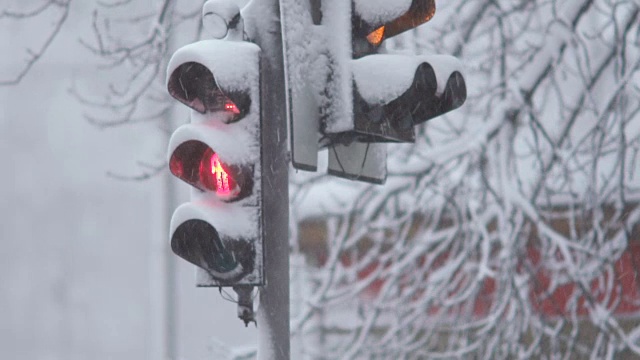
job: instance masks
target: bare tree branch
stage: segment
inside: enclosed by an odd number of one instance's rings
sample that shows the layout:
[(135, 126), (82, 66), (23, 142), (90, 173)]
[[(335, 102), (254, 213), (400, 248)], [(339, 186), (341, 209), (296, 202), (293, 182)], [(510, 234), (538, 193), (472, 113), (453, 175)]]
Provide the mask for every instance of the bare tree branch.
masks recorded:
[(50, 0), (33, 10), (25, 12), (17, 12), (9, 10), (3, 10), (0, 14), (0, 20), (7, 18), (20, 20), (35, 17), (40, 15), (50, 8), (56, 8), (60, 13), (54, 21), (53, 29), (47, 29), (49, 32), (43, 43), (38, 48), (27, 48), (27, 52), (28, 58), (22, 68), (12, 79), (0, 80), (0, 86), (6, 86), (15, 85), (21, 82), (23, 78), (27, 75), (33, 66), (40, 60), (59, 33), (67, 18), (69, 13), (70, 5), (71, 0)]
[[(625, 321), (624, 309), (640, 309), (638, 290), (630, 290), (626, 279), (637, 279), (640, 267), (630, 260), (632, 232), (640, 217), (637, 166), (640, 131), (630, 124), (637, 122), (640, 105), (633, 81), (638, 75), (639, 47), (633, 36), (639, 32), (638, 5), (623, 1), (586, 0), (578, 2), (497, 0), (482, 2), (451, 1), (438, 10), (452, 17), (440, 27), (412, 34), (415, 46), (405, 39), (396, 44), (459, 55), (467, 65), (466, 79), (470, 90), (466, 105), (456, 113), (430, 122), (411, 150), (390, 149), (389, 156), (394, 165), (385, 188), (359, 187), (353, 207), (333, 214), (327, 229), (328, 244), (317, 277), (318, 286), (294, 326), (296, 333), (323, 334), (324, 344), (309, 353), (352, 358), (468, 358), (481, 359), (603, 357), (635, 353), (640, 349), (640, 323)], [(311, 182), (297, 181), (292, 186), (294, 206), (304, 205), (305, 194), (327, 185), (317, 176)], [(408, 156), (422, 160), (422, 165), (399, 166)], [(327, 314), (344, 312), (348, 321)]]

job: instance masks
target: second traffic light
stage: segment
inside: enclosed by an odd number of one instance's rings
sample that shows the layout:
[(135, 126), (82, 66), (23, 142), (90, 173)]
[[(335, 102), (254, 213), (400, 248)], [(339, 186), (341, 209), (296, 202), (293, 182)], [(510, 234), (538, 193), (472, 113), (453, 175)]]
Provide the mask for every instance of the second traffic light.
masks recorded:
[(320, 127), (325, 137), (334, 143), (367, 142), (415, 142), (414, 126), (441, 115), (462, 105), (466, 98), (466, 89), (460, 62), (454, 57), (443, 55), (384, 54), (383, 41), (431, 20), (435, 13), (435, 0), (406, 0), (383, 2), (373, 2), (365, 0), (353, 0), (350, 7), (340, 0), (324, 0), (323, 13), (333, 15), (322, 18), (328, 26), (326, 30), (334, 37), (327, 42), (328, 77), (320, 97), (320, 109), (323, 116)]
[[(329, 173), (354, 180), (383, 183), (386, 177), (386, 142), (402, 142), (411, 143), (415, 141), (415, 126), (461, 106), (466, 98), (466, 87), (460, 62), (451, 56), (439, 55), (428, 56), (384, 53), (383, 41), (431, 20), (435, 13), (435, 0), (400, 0), (396, 1), (340, 0), (312, 1), (308, 4), (294, 0), (282, 0), (287, 73), (292, 159), (294, 167), (304, 170), (315, 170), (317, 166), (316, 150), (322, 147), (329, 147)], [(315, 145), (310, 151), (308, 143)]]
[(175, 52), (168, 65), (167, 90), (174, 98), (191, 108), (191, 123), (182, 126), (175, 131), (169, 142), (169, 164), (172, 174), (192, 186), (191, 202), (181, 205), (175, 212), (171, 220), (170, 233), (172, 250), (179, 256), (200, 268), (198, 286), (264, 285), (262, 250), (261, 135), (259, 62), (260, 50), (254, 43), (217, 40), (206, 40), (188, 45)]

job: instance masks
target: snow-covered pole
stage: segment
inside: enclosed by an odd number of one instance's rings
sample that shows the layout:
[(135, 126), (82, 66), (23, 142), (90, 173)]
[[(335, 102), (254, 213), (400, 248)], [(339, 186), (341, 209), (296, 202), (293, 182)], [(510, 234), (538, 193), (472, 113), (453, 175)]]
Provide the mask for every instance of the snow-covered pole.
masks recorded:
[(257, 325), (259, 330), (258, 349), (258, 360), (286, 360), (290, 358), (289, 297), (289, 253), (288, 232), (289, 210), (287, 141), (285, 89), (282, 37), (279, 0), (253, 0), (241, 11), (245, 22), (245, 30), (251, 41), (256, 43), (262, 49), (261, 64), (262, 145), (262, 182), (264, 227), (263, 232), (265, 248), (264, 253), (266, 285), (260, 289), (260, 302), (257, 318)]

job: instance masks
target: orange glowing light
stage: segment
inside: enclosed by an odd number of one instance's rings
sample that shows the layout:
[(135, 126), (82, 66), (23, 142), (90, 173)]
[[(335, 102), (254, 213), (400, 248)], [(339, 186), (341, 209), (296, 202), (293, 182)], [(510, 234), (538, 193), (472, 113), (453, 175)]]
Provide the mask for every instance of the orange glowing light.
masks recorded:
[(385, 30), (385, 26), (381, 26), (366, 36), (369, 43), (375, 46), (377, 46), (381, 43), (384, 38)]

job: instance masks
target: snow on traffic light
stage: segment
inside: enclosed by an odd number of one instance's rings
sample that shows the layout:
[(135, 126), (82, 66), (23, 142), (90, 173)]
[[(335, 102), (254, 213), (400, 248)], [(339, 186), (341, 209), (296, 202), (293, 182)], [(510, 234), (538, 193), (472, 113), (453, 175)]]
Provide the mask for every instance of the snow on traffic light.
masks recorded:
[[(282, 15), (289, 95), (292, 159), (294, 167), (304, 170), (316, 170), (317, 148), (327, 147), (329, 151), (328, 173), (353, 180), (382, 183), (386, 180), (386, 142), (414, 143), (415, 139), (414, 127), (462, 105), (466, 98), (466, 88), (460, 62), (451, 56), (393, 54), (386, 52), (383, 45), (385, 40), (427, 22), (435, 15), (435, 0), (370, 1), (366, 0), (325, 0), (305, 5), (293, 0), (284, 0)], [(311, 152), (306, 144), (315, 142), (319, 143)], [(317, 115), (313, 117), (307, 114), (315, 110)]]
[(261, 194), (261, 152), (260, 89), (259, 74), (260, 48), (252, 43), (217, 40), (204, 40), (186, 46), (175, 52), (169, 63), (167, 73), (167, 88), (171, 96), (192, 109), (191, 122), (178, 128), (170, 139), (168, 152), (170, 173), (192, 186), (191, 202), (181, 205), (173, 215), (170, 228), (171, 246), (174, 253), (199, 267), (198, 286), (263, 285)]

